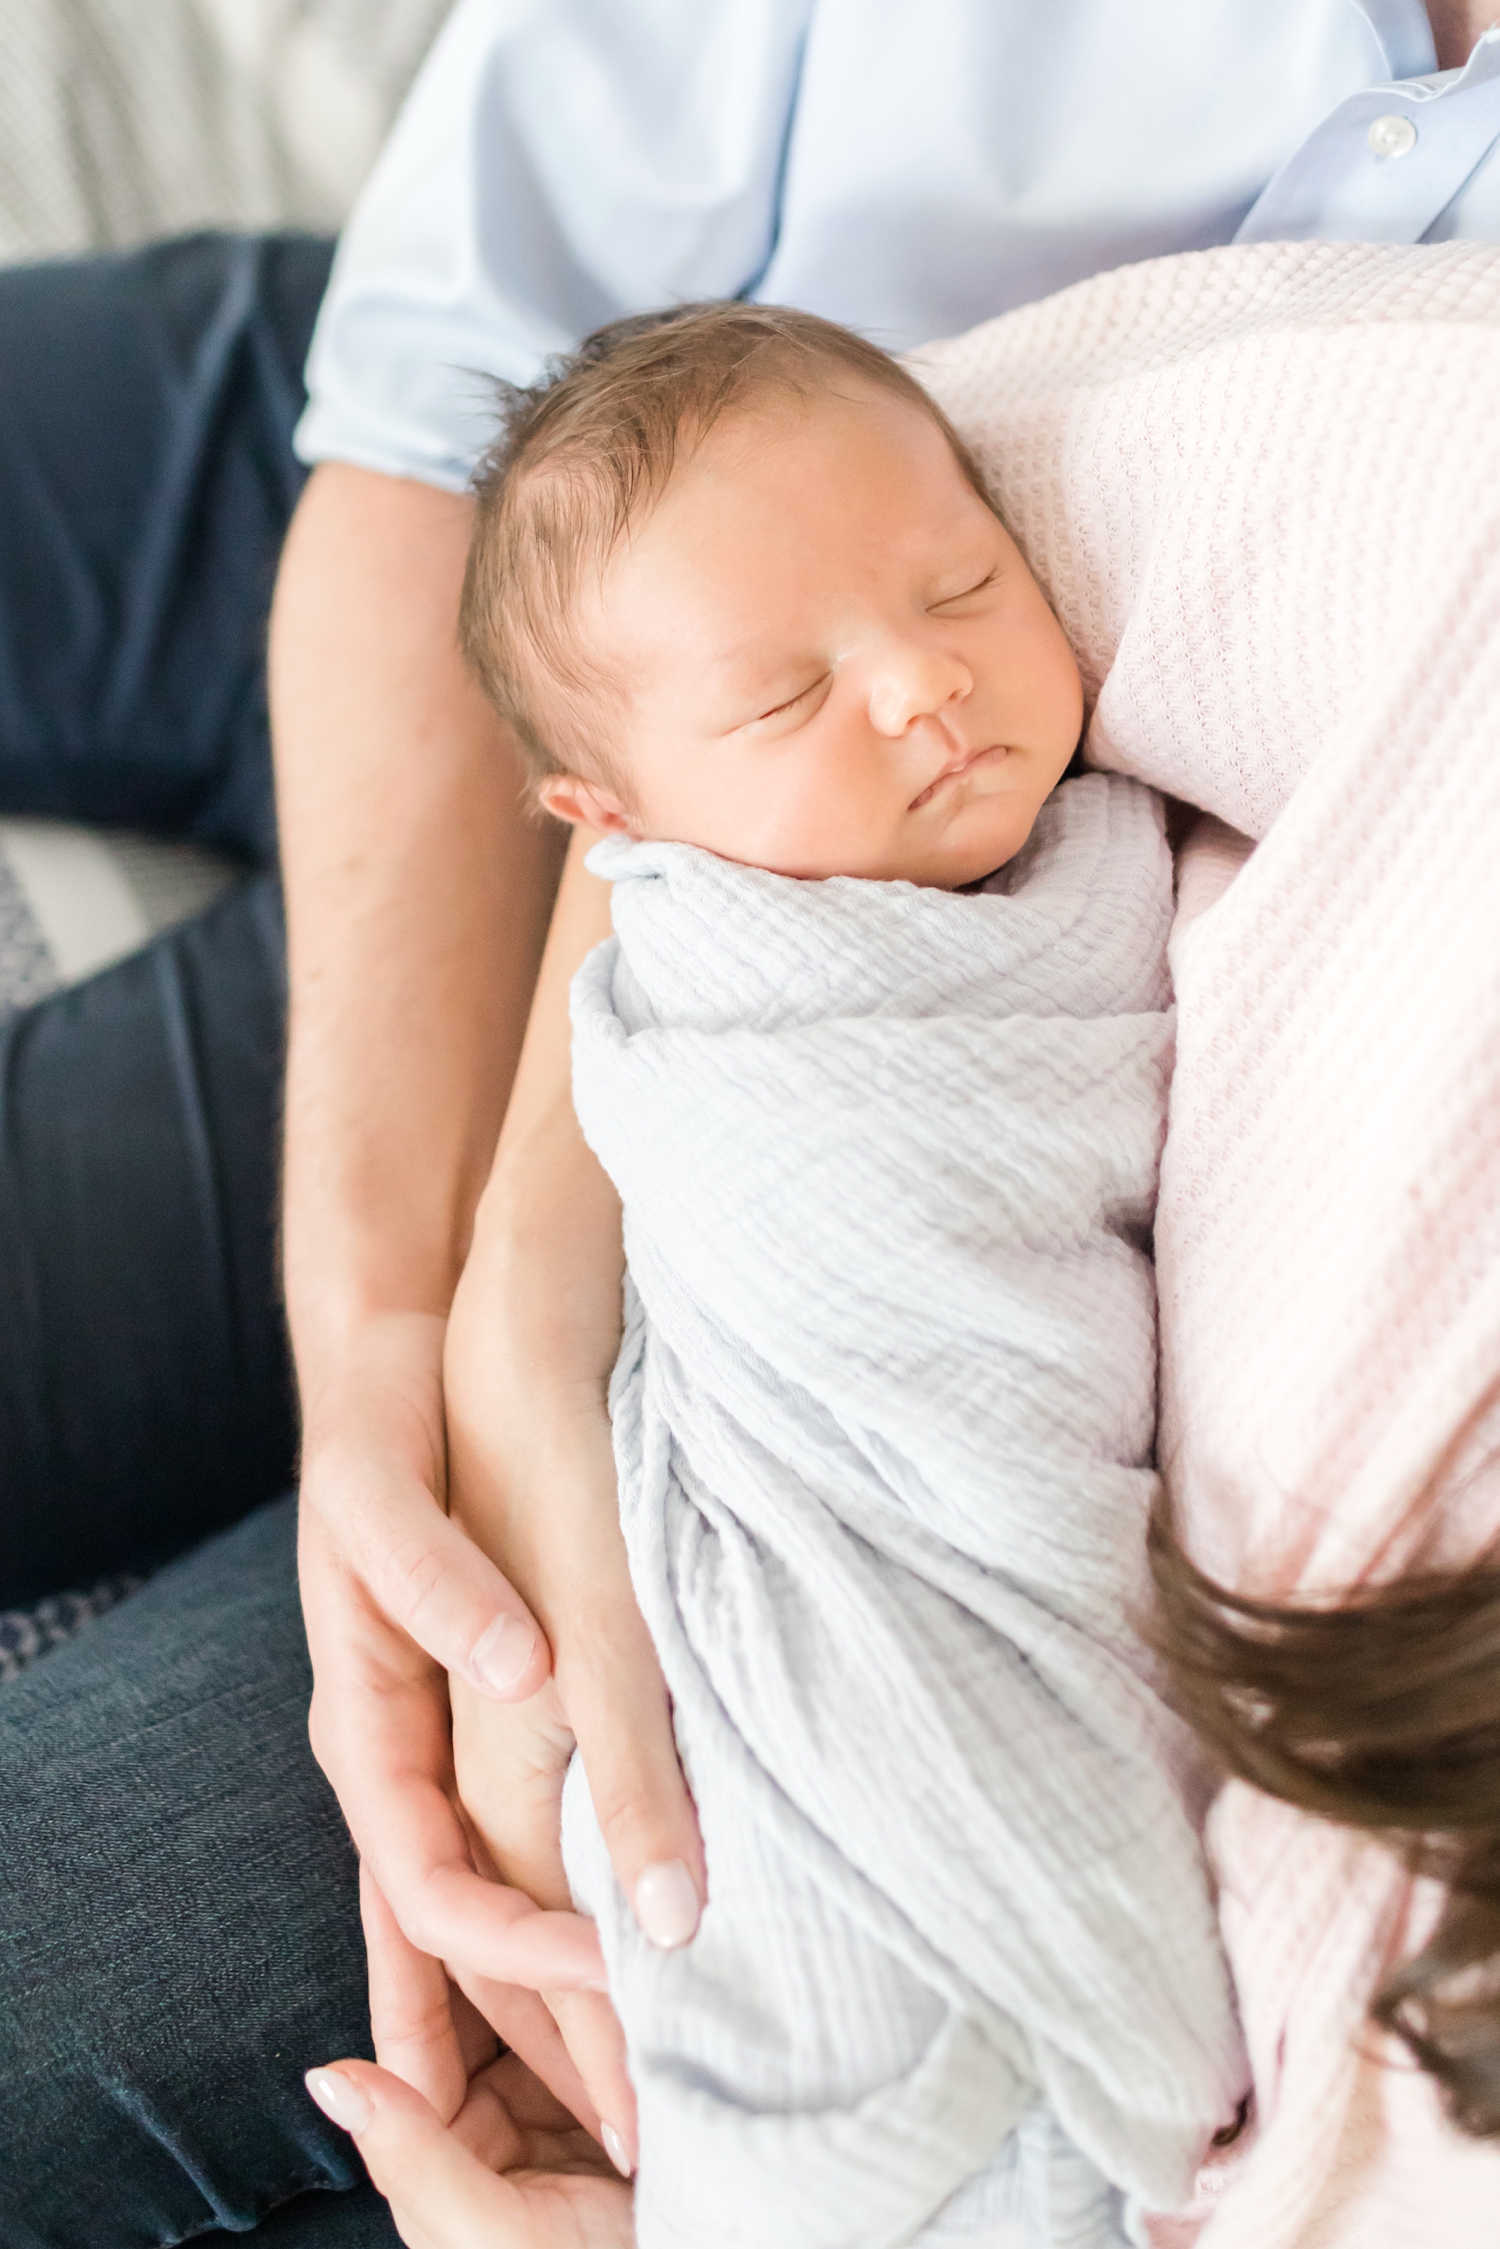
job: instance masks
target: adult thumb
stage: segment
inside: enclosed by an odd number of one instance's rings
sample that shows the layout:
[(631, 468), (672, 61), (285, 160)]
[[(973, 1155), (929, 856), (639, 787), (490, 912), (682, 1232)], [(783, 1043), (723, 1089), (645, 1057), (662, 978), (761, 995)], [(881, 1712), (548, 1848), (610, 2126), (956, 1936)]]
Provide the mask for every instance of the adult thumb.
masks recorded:
[(322, 2112), (352, 2136), (374, 2184), (389, 2201), (402, 2238), (415, 2249), (540, 2249), (520, 2195), (505, 2179), (488, 2170), (441, 2121), (424, 2097), (387, 2071), (361, 2060), (344, 2060), (307, 2072), (307, 2090)]

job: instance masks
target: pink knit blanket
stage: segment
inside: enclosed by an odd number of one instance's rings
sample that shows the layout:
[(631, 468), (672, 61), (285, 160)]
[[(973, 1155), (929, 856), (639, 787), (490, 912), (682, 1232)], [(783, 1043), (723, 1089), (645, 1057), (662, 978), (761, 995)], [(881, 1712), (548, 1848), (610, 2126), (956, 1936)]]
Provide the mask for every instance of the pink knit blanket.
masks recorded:
[[(1180, 1042), (1157, 1226), (1163, 1362), (1161, 1456), (1197, 1557), (1214, 1576), (1274, 1597), (1392, 1575), (1413, 1559), (1467, 1559), (1500, 1533), (1500, 1475), (1483, 1464), (1500, 1444), (1500, 438), (1500, 248), (1298, 245), (1228, 248), (1109, 274), (921, 355), (920, 371), (964, 431), (1080, 656), (1093, 700), (1089, 755), (1210, 813), (1184, 851), (1174, 950)], [(1251, 2152), (1223, 2174), (1200, 2249), (1491, 2249), (1500, 2236), (1500, 2153), (1460, 2139), (1443, 2122), (1429, 2081), (1382, 2046), (1364, 2018), (1372, 1988), (1431, 1908), (1386, 1852), (1233, 1784), (1219, 1796), (1208, 1829), (1256, 2080), (1259, 2130)]]

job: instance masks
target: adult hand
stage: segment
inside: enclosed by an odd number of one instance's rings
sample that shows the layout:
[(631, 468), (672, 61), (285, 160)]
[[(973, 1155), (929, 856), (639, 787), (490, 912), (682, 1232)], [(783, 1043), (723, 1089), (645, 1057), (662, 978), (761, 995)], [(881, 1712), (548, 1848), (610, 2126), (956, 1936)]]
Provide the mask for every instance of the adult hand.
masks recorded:
[(482, 1695), (511, 1699), (533, 1695), (548, 1672), (548, 1648), (520, 1597), (442, 1509), (444, 1446), (441, 1392), (442, 1319), (390, 1313), (364, 1322), (342, 1357), (345, 1373), (307, 1394), (299, 1568), (316, 1683), (310, 1723), (314, 1751), (333, 1786), (358, 1846), (412, 1940), (459, 1971), (502, 1984), (569, 1989), (603, 1979), (593, 1925), (567, 1914), (540, 1911), (532, 1899), (481, 1877), (458, 1804), (451, 1748), (447, 1672), (465, 1679)]
[[(371, 1973), (371, 2015), (379, 2066), (349, 2059), (308, 2073), (308, 2089), (323, 2111), (353, 2135), (374, 2182), (390, 2201), (398, 2230), (411, 2249), (628, 2249), (634, 2238), (630, 2194), (590, 2138), (513, 2054), (495, 2058), (493, 2041), (476, 2015), (454, 2006), (441, 1966), (408, 1945), (372, 1878), (362, 1877), (362, 1899)], [(433, 2087), (433, 2099), (414, 2089), (413, 2079)]]
[(634, 2241), (630, 2189), (608, 2171), (604, 2157), (512, 2055), (478, 2073), (459, 2117), (447, 2128), (428, 2102), (399, 2078), (366, 2061), (348, 2060), (308, 2073), (309, 2091), (330, 2118), (352, 2134), (375, 2186), (388, 2198), (400, 2237), (412, 2249), (630, 2249)]

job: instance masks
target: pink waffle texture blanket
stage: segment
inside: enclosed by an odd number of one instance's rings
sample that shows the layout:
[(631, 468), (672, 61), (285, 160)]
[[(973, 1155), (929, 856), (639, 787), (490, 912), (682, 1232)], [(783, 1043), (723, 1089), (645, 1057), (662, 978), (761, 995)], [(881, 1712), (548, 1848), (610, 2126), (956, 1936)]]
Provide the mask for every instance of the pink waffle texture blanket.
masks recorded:
[[(1161, 1457), (1197, 1559), (1219, 1579), (1275, 1597), (1392, 1576), (1415, 1559), (1468, 1560), (1500, 1532), (1500, 1007), (1500, 248), (1298, 244), (1231, 248), (1158, 261), (1105, 276), (918, 355), (917, 368), (967, 437), (1081, 658), (1091, 699), (1090, 759), (1149, 782), (1207, 813), (1184, 849), (1173, 948), (1180, 1037), (1157, 1229), (1163, 1361)], [(1367, 2003), (1385, 1965), (1412, 1947), (1433, 1904), (1385, 1852), (1233, 1783), (1219, 1796), (1207, 1828), (1255, 2075), (1259, 2127), (1248, 2153), (1202, 2183), (1200, 2249), (1491, 2249), (1500, 2238), (1500, 2154), (1448, 2128), (1430, 2085), (1367, 2025)]]

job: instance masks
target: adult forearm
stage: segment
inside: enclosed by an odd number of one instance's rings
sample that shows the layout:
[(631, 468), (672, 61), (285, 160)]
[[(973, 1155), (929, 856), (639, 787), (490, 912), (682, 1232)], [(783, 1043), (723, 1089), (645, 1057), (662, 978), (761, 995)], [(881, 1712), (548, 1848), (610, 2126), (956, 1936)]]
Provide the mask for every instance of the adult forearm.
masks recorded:
[[(505, 1717), (454, 1682), (454, 1752), (463, 1799), (506, 1873), (545, 1898), (565, 1893), (557, 1842), (557, 1805), (570, 1737), (576, 1736), (612, 1862), (649, 1935), (665, 1946), (685, 1942), (695, 1928), (706, 1881), (695, 1818), (677, 1762), (669, 1705), (650, 1639), (634, 1600), (620, 1527), (606, 1388), (619, 1345), (623, 1265), (619, 1203), (612, 1185), (581, 1136), (572, 1105), (567, 988), (583, 954), (609, 930), (609, 893), (580, 863), (592, 837), (578, 835), (563, 879), (520, 1068), (446, 1337), (445, 1384), (451, 1500), (456, 1518), (524, 1596), (552, 1643), (556, 1719), (563, 1743), (550, 1799), (535, 1728), (524, 1751), (536, 1819), (528, 1821)], [(620, 2100), (604, 2112), (627, 2124)]]
[(287, 543), (272, 621), (271, 683), (291, 971), (286, 1180), (286, 1276), (292, 1327), (305, 1389), (317, 1363), (372, 1312), (442, 1315), (449, 1305), (516, 1063), (555, 886), (559, 845), (522, 805), (518, 768), (500, 728), (462, 667), (454, 631), (470, 521), (467, 501), (419, 485), (332, 463), (314, 472)]
[[(612, 1524), (615, 1500), (603, 1396), (619, 1340), (623, 1259), (618, 1198), (579, 1130), (572, 1104), (567, 989), (581, 958), (608, 930), (608, 891), (581, 866), (591, 836), (578, 835), (563, 878), (523, 1051), (493, 1170), (477, 1213), (472, 1247), (448, 1336), (446, 1380), (456, 1506), (468, 1529), (537, 1598), (534, 1543), (547, 1540), (555, 1505), (542, 1512), (518, 1498), (528, 1485), (550, 1483), (576, 1454), (574, 1431), (581, 1421), (589, 1453), (602, 1450), (601, 1474), (605, 1513)], [(560, 1481), (571, 1489), (578, 1479), (563, 1470)]]
[(509, 1109), (475, 1226), (473, 1260), (479, 1285), (526, 1309), (524, 1348), (529, 1365), (550, 1384), (583, 1381), (599, 1399), (618, 1345), (623, 1261), (618, 1197), (585, 1142), (572, 1105), (568, 989), (575, 971), (591, 948), (610, 933), (609, 893), (582, 863), (596, 836), (576, 830), (561, 884)]

